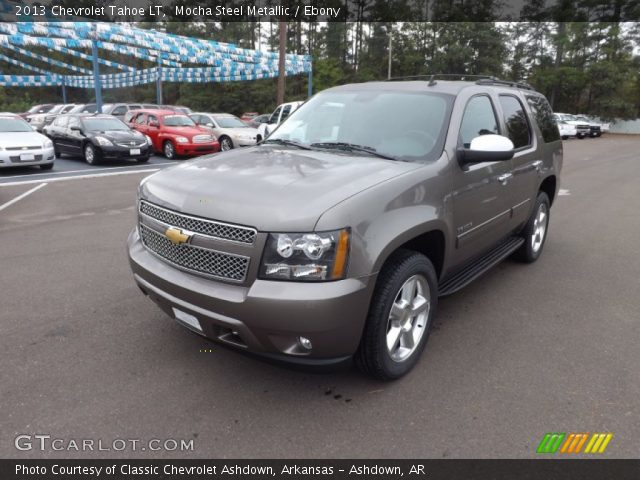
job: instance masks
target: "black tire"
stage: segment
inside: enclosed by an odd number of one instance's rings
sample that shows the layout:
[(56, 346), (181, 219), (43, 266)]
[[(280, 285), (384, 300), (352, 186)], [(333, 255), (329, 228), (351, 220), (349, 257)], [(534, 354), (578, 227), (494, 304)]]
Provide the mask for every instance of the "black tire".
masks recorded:
[(100, 152), (91, 142), (87, 142), (83, 147), (84, 158), (87, 163), (91, 165), (95, 165), (99, 164), (101, 160), (101, 156)]
[(55, 143), (54, 144), (54, 157), (57, 158), (61, 158), (62, 155), (60, 151), (56, 148)]
[(145, 163), (149, 161), (149, 157), (141, 157), (143, 158), (138, 158), (135, 160), (139, 163)]
[(175, 147), (171, 141), (167, 140), (163, 143), (163, 152), (164, 156), (168, 159), (174, 159), (176, 158)]
[[(436, 272), (431, 262), (426, 256), (410, 250), (398, 250), (385, 263), (379, 274), (373, 296), (363, 334), (355, 359), (357, 365), (364, 373), (382, 380), (393, 380), (401, 377), (410, 371), (415, 365), (419, 359), (428, 339), (429, 332), (437, 306), (438, 291)], [(394, 360), (387, 346), (387, 335), (390, 330), (390, 314), (393, 304), (399, 300), (403, 285), (414, 276), (418, 276), (425, 281), (429, 288), (428, 308), (423, 319), (427, 324), (421, 325), (423, 330), (420, 337), (413, 350), (403, 360)], [(417, 316), (414, 321), (420, 321)]]
[(40, 168), (43, 170), (51, 170), (53, 168), (54, 164), (52, 161), (51, 163), (47, 164), (40, 165)]
[[(548, 230), (550, 214), (550, 202), (546, 192), (539, 192), (536, 201), (535, 207), (526, 225), (520, 234), (525, 240), (524, 244), (514, 253), (514, 258), (525, 263), (533, 263), (539, 258), (541, 254), (548, 235)], [(544, 228), (542, 234), (540, 234), (539, 225), (539, 217), (541, 209), (545, 210)]]
[(579, 134), (578, 133), (577, 138), (582, 140), (583, 139), (585, 138), (585, 134)]
[(233, 142), (230, 137), (224, 135), (219, 138), (220, 148), (221, 151), (226, 151), (230, 150), (234, 148)]

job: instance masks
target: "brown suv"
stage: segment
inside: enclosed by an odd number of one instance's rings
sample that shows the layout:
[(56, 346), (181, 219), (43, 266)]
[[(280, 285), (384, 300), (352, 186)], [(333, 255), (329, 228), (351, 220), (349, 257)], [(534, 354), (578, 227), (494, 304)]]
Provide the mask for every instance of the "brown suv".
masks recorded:
[(537, 260), (543, 248), (549, 221), (549, 211), (558, 190), (563, 148), (552, 112), (544, 97), (527, 86), (490, 79), (471, 81), (431, 80), (379, 82), (340, 86), (319, 93), (297, 110), (259, 146), (201, 158), (164, 170), (144, 179), (139, 188), (138, 223), (128, 242), (131, 267), (138, 286), (169, 315), (200, 335), (264, 356), (302, 364), (329, 365), (354, 358), (363, 371), (385, 380), (402, 376), (416, 363), (425, 345), (439, 297), (457, 291), (512, 253), (527, 263)]

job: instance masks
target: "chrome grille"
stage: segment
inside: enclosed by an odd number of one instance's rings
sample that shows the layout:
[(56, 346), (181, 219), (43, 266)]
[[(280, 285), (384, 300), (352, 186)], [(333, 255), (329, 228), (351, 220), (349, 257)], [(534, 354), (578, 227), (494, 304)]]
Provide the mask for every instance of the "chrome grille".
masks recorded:
[(210, 135), (197, 135), (193, 137), (192, 141), (197, 144), (200, 143), (208, 143), (213, 141), (213, 137)]
[(5, 150), (10, 151), (19, 151), (34, 150), (38, 150), (44, 148), (41, 146), (22, 146), (20, 147), (6, 147)]
[(143, 147), (147, 145), (147, 143), (143, 141), (144, 142), (138, 143), (136, 142), (116, 143), (118, 146), (126, 148), (139, 148)]
[(141, 224), (140, 229), (141, 240), (148, 249), (169, 262), (180, 268), (213, 277), (241, 282), (245, 279), (249, 264), (249, 258), (215, 251), (186, 244), (176, 245), (171, 242), (163, 235)]
[(251, 228), (232, 225), (210, 220), (206, 220), (195, 217), (189, 216), (159, 207), (158, 207), (142, 200), (139, 207), (140, 213), (169, 225), (185, 229), (191, 232), (197, 233), (220, 239), (238, 242), (248, 244), (253, 244), (257, 234), (256, 230)]

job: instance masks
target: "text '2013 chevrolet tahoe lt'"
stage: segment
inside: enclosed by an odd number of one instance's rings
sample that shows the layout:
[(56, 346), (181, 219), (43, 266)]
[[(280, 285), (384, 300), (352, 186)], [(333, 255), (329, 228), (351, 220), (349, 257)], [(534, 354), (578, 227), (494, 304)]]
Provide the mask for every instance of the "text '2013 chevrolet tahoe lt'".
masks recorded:
[(330, 365), (352, 359), (366, 372), (381, 379), (397, 379), (415, 366), (425, 346), (439, 297), (453, 293), (511, 254), (526, 262), (534, 262), (542, 252), (549, 224), (549, 211), (558, 191), (563, 149), (552, 110), (543, 96), (526, 86), (494, 80), (460, 81), (395, 81), (345, 85), (320, 92), (299, 108), (260, 145), (197, 159), (159, 172), (143, 180), (138, 191), (138, 223), (128, 240), (130, 262), (137, 285), (170, 316), (202, 336), (251, 352), (304, 365)]

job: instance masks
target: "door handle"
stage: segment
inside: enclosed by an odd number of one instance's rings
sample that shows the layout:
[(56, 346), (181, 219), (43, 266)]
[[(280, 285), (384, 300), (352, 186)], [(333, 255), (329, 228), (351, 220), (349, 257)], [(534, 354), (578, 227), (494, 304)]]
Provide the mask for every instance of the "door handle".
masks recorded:
[(509, 179), (513, 177), (513, 174), (511, 173), (506, 173), (508, 174), (503, 174), (498, 176), (497, 178), (499, 182), (503, 185), (505, 185), (508, 183)]
[(541, 160), (536, 160), (538, 161), (534, 161), (532, 164), (536, 171), (540, 172), (541, 168), (543, 164), (543, 161)]

